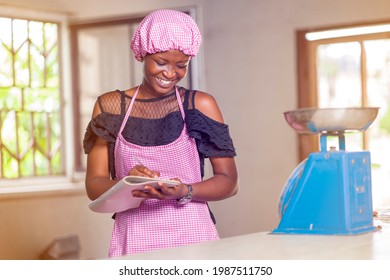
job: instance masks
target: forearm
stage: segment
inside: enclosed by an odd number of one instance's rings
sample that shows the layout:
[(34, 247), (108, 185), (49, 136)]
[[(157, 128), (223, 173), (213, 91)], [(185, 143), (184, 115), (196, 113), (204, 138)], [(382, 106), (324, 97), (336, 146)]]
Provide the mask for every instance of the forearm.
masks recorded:
[(206, 201), (215, 201), (225, 199), (230, 197), (234, 195), (238, 192), (238, 176), (234, 158), (219, 158), (215, 159), (210, 159), (213, 166), (213, 171), (214, 175), (208, 179), (201, 182), (195, 183), (192, 184), (193, 188), (193, 200)]
[(97, 138), (94, 146), (89, 153), (87, 159), (87, 166), (85, 184), (88, 197), (92, 200), (94, 200), (102, 194), (113, 186), (118, 180), (111, 180), (110, 175), (109, 168), (108, 145), (107, 141), (101, 138)]
[(235, 195), (238, 191), (238, 187), (237, 182), (235, 179), (225, 175), (219, 175), (217, 174), (210, 178), (201, 182), (192, 184), (193, 190), (193, 201), (216, 201), (225, 199)]
[(94, 200), (97, 198), (117, 183), (117, 180), (112, 180), (106, 177), (100, 177), (88, 178), (88, 175), (85, 182), (86, 186), (86, 189), (88, 197), (92, 200)]

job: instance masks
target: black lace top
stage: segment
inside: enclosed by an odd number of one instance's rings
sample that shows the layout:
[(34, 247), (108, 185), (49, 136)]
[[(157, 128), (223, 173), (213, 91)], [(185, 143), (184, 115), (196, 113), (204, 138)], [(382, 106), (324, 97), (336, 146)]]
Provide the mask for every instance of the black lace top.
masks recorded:
[[(127, 124), (122, 133), (124, 138), (129, 142), (143, 146), (151, 146), (164, 145), (170, 143), (179, 137), (184, 124), (177, 101), (175, 92), (159, 98), (151, 99), (136, 99), (127, 122)], [(181, 87), (179, 91), (182, 100), (185, 113), (185, 120), (188, 132), (191, 137), (195, 138), (200, 157), (202, 176), (204, 175), (204, 159), (208, 157), (233, 157), (236, 155), (232, 140), (230, 136), (227, 124), (220, 123), (204, 115), (194, 107), (194, 99), (196, 91), (187, 90)], [(109, 92), (99, 96), (97, 101), (100, 108), (101, 112), (98, 116), (91, 120), (87, 127), (83, 142), (85, 154), (88, 154), (92, 148), (98, 136), (106, 140), (109, 145), (110, 171), (112, 178), (115, 178), (114, 156), (114, 146), (117, 135), (131, 100), (131, 97), (127, 95), (122, 91), (118, 91)]]

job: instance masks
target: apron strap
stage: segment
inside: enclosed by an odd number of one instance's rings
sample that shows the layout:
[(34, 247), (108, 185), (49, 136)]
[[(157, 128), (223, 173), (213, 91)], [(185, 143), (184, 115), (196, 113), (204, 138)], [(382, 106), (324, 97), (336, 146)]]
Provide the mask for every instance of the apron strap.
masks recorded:
[(140, 86), (138, 86), (136, 90), (136, 91), (131, 99), (131, 101), (128, 110), (127, 110), (124, 118), (121, 125), (120, 129), (118, 133), (118, 135), (121, 134), (126, 124), (130, 114), (131, 110), (136, 99), (136, 97), (138, 93)]

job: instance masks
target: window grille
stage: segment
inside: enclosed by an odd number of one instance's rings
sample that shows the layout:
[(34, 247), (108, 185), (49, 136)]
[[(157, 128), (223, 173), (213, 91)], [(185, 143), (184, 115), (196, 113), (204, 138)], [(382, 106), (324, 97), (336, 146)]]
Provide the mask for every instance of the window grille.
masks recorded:
[(0, 178), (12, 179), (24, 177), (58, 175), (63, 174), (60, 101), (59, 55), (58, 44), (58, 24), (52, 23), (21, 19), (0, 17), (0, 144)]

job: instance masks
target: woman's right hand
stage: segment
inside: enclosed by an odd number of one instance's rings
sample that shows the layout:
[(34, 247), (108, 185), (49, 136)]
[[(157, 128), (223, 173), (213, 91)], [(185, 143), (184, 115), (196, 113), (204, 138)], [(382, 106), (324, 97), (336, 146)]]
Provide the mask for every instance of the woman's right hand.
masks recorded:
[(128, 175), (133, 176), (139, 176), (144, 177), (157, 178), (160, 176), (160, 172), (151, 170), (145, 166), (141, 165), (135, 165), (128, 173)]

